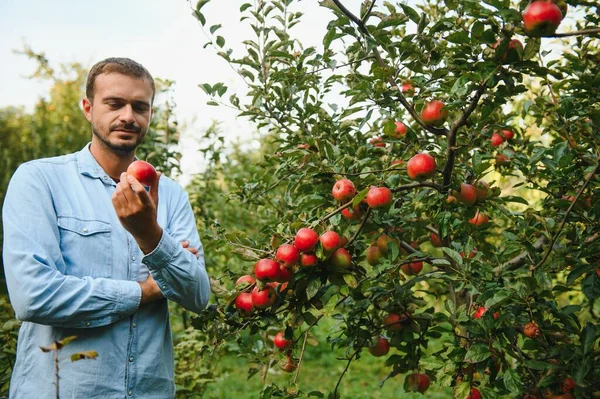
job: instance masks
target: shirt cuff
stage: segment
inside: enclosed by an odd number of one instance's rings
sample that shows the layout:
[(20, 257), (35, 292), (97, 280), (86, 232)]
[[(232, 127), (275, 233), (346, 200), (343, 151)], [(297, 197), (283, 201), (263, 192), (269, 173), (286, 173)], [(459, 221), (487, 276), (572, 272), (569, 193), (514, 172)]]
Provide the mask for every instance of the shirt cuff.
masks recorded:
[(160, 270), (166, 266), (174, 256), (180, 245), (163, 229), (163, 233), (159, 242), (155, 249), (151, 252), (145, 255), (142, 259), (142, 263), (146, 265), (151, 270)]
[(117, 304), (117, 308), (119, 313), (126, 317), (134, 313), (139, 307), (141, 302), (142, 294), (142, 290), (140, 284), (136, 281), (119, 281), (118, 290), (118, 296), (119, 300)]

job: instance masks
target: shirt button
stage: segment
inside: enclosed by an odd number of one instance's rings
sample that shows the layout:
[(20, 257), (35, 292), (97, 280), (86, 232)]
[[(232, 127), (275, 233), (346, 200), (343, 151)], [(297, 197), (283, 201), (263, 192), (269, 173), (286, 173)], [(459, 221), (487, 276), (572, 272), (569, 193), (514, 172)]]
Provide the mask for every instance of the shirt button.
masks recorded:
[(134, 358), (132, 355), (129, 359), (130, 362), (133, 362)]
[(132, 396), (132, 391), (130, 391), (132, 390), (128, 391), (128, 395), (131, 396)]
[(138, 323), (133, 323), (133, 328), (136, 328), (137, 324)]
[(165, 289), (167, 288), (166, 285), (163, 285), (162, 288)]
[(87, 228), (83, 228), (82, 231), (82, 232), (87, 233), (88, 231), (88, 229)]
[(86, 325), (89, 326), (92, 324), (90, 322), (86, 322)]
[(132, 256), (132, 260), (135, 261), (136, 259), (136, 257), (134, 256)]

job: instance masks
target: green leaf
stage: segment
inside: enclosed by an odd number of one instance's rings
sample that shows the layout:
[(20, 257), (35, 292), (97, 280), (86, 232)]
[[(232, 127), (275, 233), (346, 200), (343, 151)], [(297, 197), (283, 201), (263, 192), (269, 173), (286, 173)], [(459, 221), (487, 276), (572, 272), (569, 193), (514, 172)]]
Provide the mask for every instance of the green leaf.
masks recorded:
[(597, 340), (600, 334), (600, 330), (592, 323), (588, 322), (584, 328), (581, 335), (581, 342), (583, 349), (584, 355), (587, 355), (592, 349), (596, 340)]
[(539, 38), (529, 38), (524, 49), (524, 53), (523, 58), (525, 60), (530, 60), (535, 57), (538, 53), (539, 49), (540, 49), (541, 41)]
[(464, 381), (457, 385), (456, 385), (453, 391), (453, 397), (456, 399), (465, 399), (469, 396), (471, 388), (471, 386), (470, 382)]
[(516, 370), (512, 369), (507, 369), (504, 374), (504, 378), (503, 379), (505, 387), (510, 391), (513, 396), (515, 396), (519, 394), (521, 390), (522, 384), (520, 377)]
[(590, 270), (590, 265), (587, 264), (583, 264), (576, 268), (570, 272), (567, 278), (567, 285), (571, 285), (578, 278)]
[(211, 26), (209, 30), (211, 34), (215, 34), (213, 33), (220, 28), (221, 28), (222, 25), (220, 24), (215, 25)]
[(320, 286), (321, 288), (321, 284), (320, 280), (315, 278), (315, 279), (310, 280), (310, 281), (306, 289), (306, 291), (307, 299), (311, 299), (318, 293)]
[(353, 288), (353, 289), (358, 287), (358, 283), (354, 275), (350, 274), (344, 274), (343, 277), (344, 280), (349, 287)]
[(487, 344), (473, 344), (468, 350), (465, 356), (464, 361), (471, 363), (477, 363), (483, 361), (491, 356), (491, 352)]
[(463, 265), (463, 259), (460, 254), (456, 251), (452, 249), (447, 247), (444, 247), (440, 249), (453, 260), (459, 265)]
[(247, 9), (253, 6), (252, 5), (251, 3), (244, 3), (240, 8), (240, 12), (244, 12)]
[(413, 9), (407, 5), (401, 3), (400, 5), (402, 8), (404, 12), (414, 23), (418, 24), (420, 20), (420, 17), (418, 13)]
[(525, 363), (526, 367), (536, 370), (541, 370), (541, 371), (545, 370), (551, 366), (548, 362), (535, 360), (526, 360)]
[(217, 36), (216, 41), (216, 42), (219, 47), (223, 47), (225, 44), (225, 39), (221, 36)]
[(491, 307), (500, 303), (508, 299), (512, 296), (513, 296), (513, 292), (507, 289), (502, 289), (497, 292), (489, 299), (485, 302), (484, 306), (487, 308)]

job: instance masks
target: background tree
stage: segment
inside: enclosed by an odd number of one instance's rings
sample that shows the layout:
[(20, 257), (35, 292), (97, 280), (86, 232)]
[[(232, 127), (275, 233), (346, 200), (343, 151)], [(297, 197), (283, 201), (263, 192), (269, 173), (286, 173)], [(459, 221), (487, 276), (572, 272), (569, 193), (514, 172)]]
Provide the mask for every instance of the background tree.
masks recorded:
[[(424, 391), (430, 379), (435, 385), (452, 387), (454, 397), (573, 397), (588, 397), (598, 390), (598, 362), (600, 267), (598, 149), (599, 118), (598, 5), (580, 1), (557, 2), (559, 33), (522, 25), (528, 2), (488, 1), (481, 2), (427, 1), (415, 5), (369, 2), (352, 11), (338, 0), (320, 2), (334, 14), (320, 48), (306, 48), (290, 34), (303, 15), (294, 11), (294, 1), (259, 1), (240, 5), (241, 18), (256, 36), (245, 41), (242, 55), (229, 49), (220, 24), (209, 24), (211, 1), (201, 0), (192, 9), (217, 53), (230, 64), (249, 87), (245, 95), (228, 95), (224, 83), (202, 83), (211, 105), (234, 106), (278, 147), (263, 154), (263, 161), (237, 176), (223, 175), (219, 187), (239, 187), (227, 197), (231, 205), (254, 214), (250, 228), (241, 232), (224, 216), (214, 224), (209, 246), (238, 255), (241, 261), (216, 263), (227, 267), (214, 285), (217, 304), (194, 321), (214, 344), (226, 346), (234, 336), (252, 366), (250, 375), (282, 360), (285, 371), (295, 371), (285, 389), (273, 384), (264, 387), (262, 397), (305, 395), (296, 384), (310, 331), (319, 323), (336, 320), (326, 339), (331, 346), (345, 351), (346, 366), (337, 381), (310, 395), (340, 397), (339, 384), (351, 365), (370, 348), (371, 354), (386, 355), (387, 379), (403, 374), (405, 390)], [(247, 313), (236, 309), (233, 302), (255, 286), (232, 288), (236, 278), (251, 273), (258, 259), (273, 259), (282, 243), (294, 244), (297, 231), (303, 227), (313, 227), (319, 234), (332, 230), (349, 239), (345, 246), (352, 260), (348, 268), (318, 243), (316, 267), (297, 267), (286, 289), (274, 282), (256, 282), (257, 289), (277, 285), (274, 305)], [(352, 199), (338, 204), (332, 196), (332, 185), (343, 178), (352, 180), (358, 192)], [(414, 181), (414, 174), (430, 175), (425, 166), (409, 162), (418, 152), (432, 155), (438, 167), (430, 178)], [(394, 197), (388, 207), (380, 207), (368, 194), (371, 186), (386, 187)], [(282, 331), (293, 344), (281, 354), (271, 345), (272, 331)], [(363, 215), (353, 222), (340, 214), (349, 207)], [(213, 195), (200, 187), (196, 198), (199, 204)], [(392, 313), (401, 321), (390, 324)], [(561, 22), (567, 8), (569, 18)]]

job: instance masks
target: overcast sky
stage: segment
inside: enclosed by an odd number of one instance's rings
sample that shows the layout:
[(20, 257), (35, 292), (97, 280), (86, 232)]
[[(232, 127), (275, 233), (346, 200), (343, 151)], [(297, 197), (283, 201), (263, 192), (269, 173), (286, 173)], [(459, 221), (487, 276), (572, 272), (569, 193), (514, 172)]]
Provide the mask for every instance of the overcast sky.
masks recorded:
[[(198, 22), (191, 14), (190, 3), (186, 0), (0, 0), (0, 107), (11, 105), (22, 105), (30, 109), (39, 97), (47, 93), (49, 85), (25, 78), (35, 70), (36, 63), (12, 52), (22, 48), (25, 42), (36, 52), (44, 52), (54, 67), (61, 63), (80, 62), (88, 66), (109, 56), (124, 56), (132, 58), (146, 66), (154, 76), (176, 80), (175, 98), (179, 121), (190, 123), (196, 118), (193, 128), (188, 129), (189, 135), (200, 132), (214, 120), (223, 121), (223, 131), (230, 136), (249, 134), (249, 126), (235, 117), (235, 113), (224, 108), (205, 106), (207, 98), (199, 87), (198, 83), (222, 81), (234, 90), (242, 87), (240, 80), (230, 67), (209, 48), (202, 49), (207, 40)], [(247, 26), (239, 22), (239, 6), (246, 1), (236, 0), (214, 0), (203, 9), (209, 18), (209, 24), (223, 23), (222, 34), (230, 44), (238, 43), (250, 37)], [(305, 46), (320, 45), (327, 23), (331, 20), (332, 12), (318, 6), (317, 0), (305, 0), (294, 3), (294, 9), (305, 13), (304, 22), (294, 28), (295, 36), (300, 38)], [(188, 136), (183, 163), (184, 171), (193, 172), (196, 168), (193, 143)], [(345, 0), (348, 7), (357, 11), (361, 0)]]

